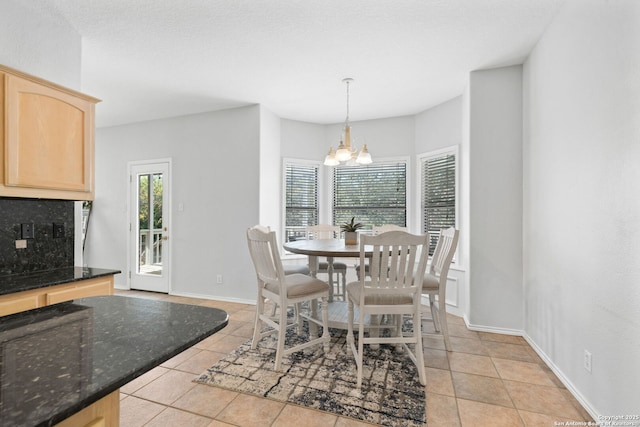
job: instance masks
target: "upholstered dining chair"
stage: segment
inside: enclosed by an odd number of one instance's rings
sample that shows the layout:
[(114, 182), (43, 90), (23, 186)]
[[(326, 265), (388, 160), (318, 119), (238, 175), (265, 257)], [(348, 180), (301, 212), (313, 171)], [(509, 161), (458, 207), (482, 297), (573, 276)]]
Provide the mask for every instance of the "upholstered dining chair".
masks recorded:
[[(277, 333), (277, 344), (274, 370), (281, 371), (283, 356), (317, 344), (322, 344), (325, 354), (329, 349), (330, 337), (328, 327), (328, 314), (327, 307), (329, 292), (329, 287), (326, 282), (312, 277), (300, 274), (285, 274), (279, 253), (275, 232), (271, 231), (266, 227), (257, 226), (247, 229), (247, 238), (250, 255), (256, 272), (258, 289), (254, 330), (252, 341), (252, 349), (256, 348), (259, 341), (266, 336)], [(309, 341), (284, 349), (285, 337), (287, 328), (297, 326), (299, 334), (303, 318), (323, 328), (322, 336), (314, 337), (311, 333)], [(321, 300), (321, 322), (301, 310), (301, 303), (309, 301), (309, 306), (315, 304), (317, 300)], [(290, 324), (287, 319), (287, 308), (292, 305), (296, 307), (296, 321)], [(265, 298), (271, 300), (278, 308), (278, 312), (266, 310), (265, 303)], [(268, 327), (264, 332), (260, 331), (263, 323)]]
[[(327, 224), (319, 224), (312, 226), (307, 226), (305, 229), (307, 240), (330, 239), (339, 237), (341, 227)], [(333, 276), (330, 281), (336, 284), (337, 292), (334, 292), (333, 296), (342, 296), (344, 299), (346, 283), (347, 264), (343, 262), (333, 262), (333, 270), (336, 274), (337, 280), (333, 282)], [(328, 273), (328, 261), (319, 261), (317, 267), (317, 273)], [(340, 275), (342, 277), (340, 283)], [(340, 285), (341, 282), (342, 288)]]
[[(385, 224), (378, 226), (372, 226), (372, 234), (375, 235), (390, 231), (407, 231), (407, 228), (393, 224)], [(356, 274), (358, 279), (360, 278), (360, 272), (361, 268), (360, 265), (362, 264), (357, 264), (355, 267)], [(367, 262), (364, 266), (365, 271), (365, 275), (369, 275), (369, 266)]]
[[(457, 247), (459, 234), (459, 230), (452, 228), (440, 230), (440, 235), (433, 254), (431, 264), (427, 272), (424, 277), (422, 287), (422, 294), (428, 295), (430, 308), (434, 325), (435, 331), (441, 333), (444, 339), (446, 351), (452, 351), (448, 331), (446, 308), (446, 293), (447, 277), (450, 266)], [(435, 302), (437, 296), (437, 309)]]
[[(369, 278), (361, 277), (359, 281), (347, 284), (348, 316), (348, 329), (347, 340), (356, 361), (357, 371), (357, 387), (361, 388), (363, 377), (363, 356), (364, 344), (400, 344), (417, 368), (421, 384), (426, 384), (421, 328), (421, 301), (422, 281), (425, 273), (428, 257), (429, 235), (415, 235), (402, 231), (391, 231), (376, 235), (360, 235), (360, 262), (362, 266), (366, 258), (365, 245), (372, 245), (372, 256), (370, 260)], [(387, 316), (394, 319), (393, 324), (375, 324), (371, 322), (365, 328), (365, 318)], [(413, 324), (410, 331), (402, 331), (404, 315), (411, 315)], [(354, 337), (354, 307), (358, 310), (358, 334), (357, 347)], [(394, 329), (389, 337), (382, 336), (377, 329)], [(369, 329), (369, 335), (365, 337), (365, 329)], [(413, 344), (413, 352), (407, 344)]]

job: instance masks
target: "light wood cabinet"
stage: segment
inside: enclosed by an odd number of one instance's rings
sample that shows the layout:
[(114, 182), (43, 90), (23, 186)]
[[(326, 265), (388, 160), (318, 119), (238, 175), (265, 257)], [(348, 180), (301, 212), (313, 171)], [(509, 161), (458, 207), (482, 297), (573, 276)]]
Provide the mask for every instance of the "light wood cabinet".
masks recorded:
[(56, 427), (119, 427), (119, 412), (120, 402), (119, 389), (108, 395), (56, 425)]
[(0, 117), (0, 196), (84, 200), (94, 200), (94, 157), (95, 105), (99, 100), (55, 84), (0, 65), (0, 99), (2, 103), (2, 113)]
[(3, 295), (0, 296), (0, 316), (4, 316), (45, 306), (75, 299), (93, 296), (108, 295), (113, 295), (113, 288), (114, 280), (113, 275), (101, 277), (46, 287)]

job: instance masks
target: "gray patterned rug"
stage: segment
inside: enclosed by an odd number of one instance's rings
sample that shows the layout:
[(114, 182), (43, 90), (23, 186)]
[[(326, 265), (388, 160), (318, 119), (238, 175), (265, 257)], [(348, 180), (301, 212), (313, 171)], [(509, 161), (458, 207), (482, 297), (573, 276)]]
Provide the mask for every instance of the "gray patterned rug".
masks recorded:
[[(196, 382), (304, 406), (385, 426), (426, 426), (425, 387), (419, 383), (417, 369), (405, 353), (396, 351), (394, 346), (382, 345), (376, 350), (365, 346), (364, 360), (365, 364), (363, 382), (361, 392), (356, 389), (356, 368), (354, 358), (346, 342), (346, 331), (330, 329), (332, 340), (329, 354), (324, 354), (320, 345), (311, 347), (284, 357), (282, 373), (273, 371), (276, 343), (275, 335), (262, 339), (256, 350), (251, 350), (251, 341), (246, 342), (195, 379)], [(287, 333), (287, 345), (302, 339), (291, 330)]]

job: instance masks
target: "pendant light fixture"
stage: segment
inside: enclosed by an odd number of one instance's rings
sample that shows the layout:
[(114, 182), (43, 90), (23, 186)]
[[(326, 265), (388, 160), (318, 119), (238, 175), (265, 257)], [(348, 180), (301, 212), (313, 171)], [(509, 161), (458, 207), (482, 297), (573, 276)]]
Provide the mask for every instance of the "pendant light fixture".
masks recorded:
[(366, 144), (364, 144), (359, 154), (357, 153), (357, 149), (351, 147), (351, 140), (349, 118), (349, 86), (354, 80), (351, 78), (346, 78), (342, 80), (347, 86), (347, 113), (344, 128), (344, 139), (341, 140), (336, 151), (331, 146), (329, 152), (325, 158), (324, 165), (331, 166), (336, 166), (345, 163), (348, 165), (363, 165), (372, 163), (372, 158), (368, 151)]

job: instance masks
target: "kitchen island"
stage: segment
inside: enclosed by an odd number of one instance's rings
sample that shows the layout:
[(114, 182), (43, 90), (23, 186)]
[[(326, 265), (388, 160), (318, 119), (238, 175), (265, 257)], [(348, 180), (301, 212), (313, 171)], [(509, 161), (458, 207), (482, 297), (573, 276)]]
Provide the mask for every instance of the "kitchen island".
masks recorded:
[[(62, 422), (70, 417), (76, 417), (70, 425), (93, 425), (118, 426), (119, 402), (118, 390), (122, 386), (226, 326), (228, 322), (228, 314), (220, 309), (161, 301), (111, 295), (77, 299), (3, 317), (0, 326), (0, 426), (47, 426)], [(76, 418), (87, 413), (86, 418)]]

